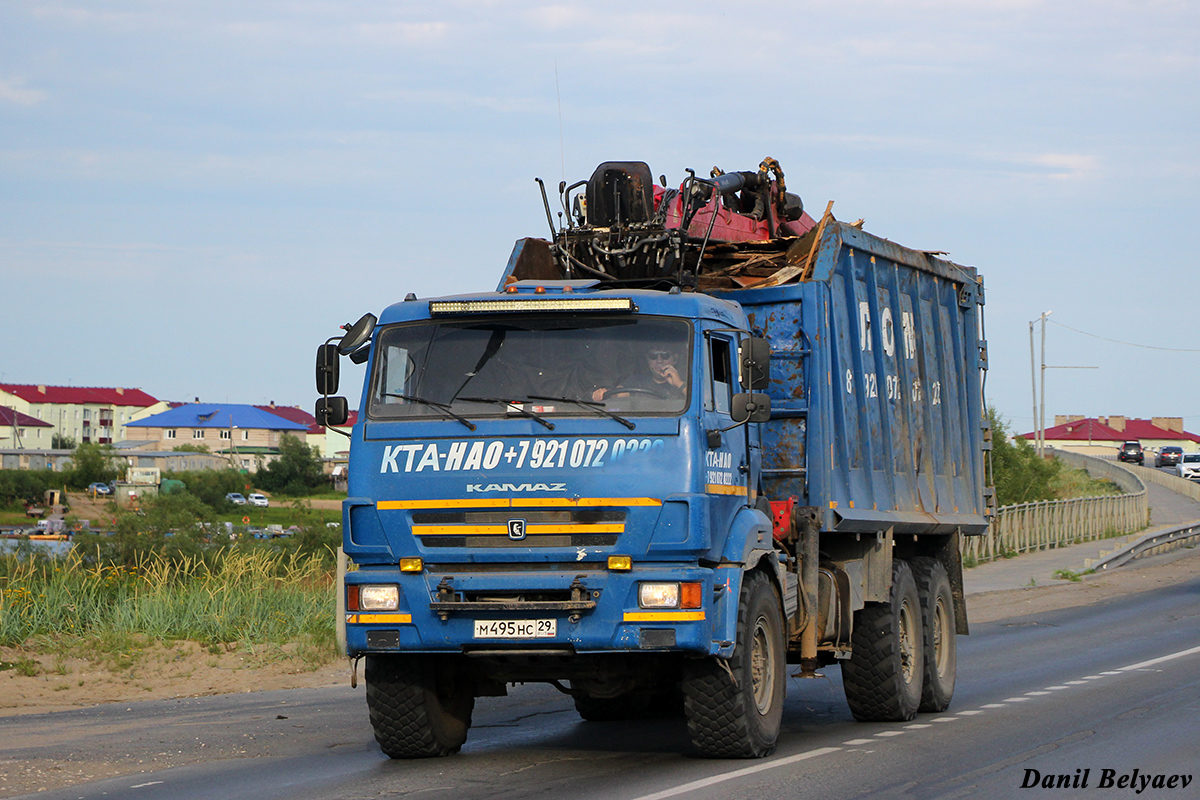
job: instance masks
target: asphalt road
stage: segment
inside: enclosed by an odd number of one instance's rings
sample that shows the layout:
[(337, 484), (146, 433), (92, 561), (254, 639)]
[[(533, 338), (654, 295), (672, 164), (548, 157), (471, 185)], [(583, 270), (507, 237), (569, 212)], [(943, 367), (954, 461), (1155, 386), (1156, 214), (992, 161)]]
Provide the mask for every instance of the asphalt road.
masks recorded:
[[(972, 636), (959, 638), (958, 688), (950, 711), (899, 724), (856, 724), (846, 708), (838, 668), (828, 668), (823, 679), (789, 682), (783, 734), (776, 754), (762, 761), (717, 761), (689, 757), (683, 719), (661, 718), (636, 722), (588, 723), (580, 721), (568, 699), (545, 685), (517, 686), (508, 697), (479, 699), (470, 736), (461, 754), (445, 759), (394, 762), (381, 755), (371, 736), (361, 688), (313, 689), (102, 706), (86, 710), (0, 719), (0, 760), (8, 769), (61, 770), (85, 780), (74, 787), (28, 795), (43, 798), (199, 799), (452, 798), (755, 798), (863, 796), (897, 798), (1042, 796), (1020, 789), (1023, 781), (1061, 775), (1107, 793), (1095, 796), (1200, 798), (1200, 578), (1159, 590), (1097, 604), (973, 626)], [(1114, 783), (1135, 771), (1142, 777), (1192, 776), (1188, 787), (1165, 788), (1102, 788), (1106, 774)], [(141, 771), (120, 778), (86, 780), (111, 763)]]

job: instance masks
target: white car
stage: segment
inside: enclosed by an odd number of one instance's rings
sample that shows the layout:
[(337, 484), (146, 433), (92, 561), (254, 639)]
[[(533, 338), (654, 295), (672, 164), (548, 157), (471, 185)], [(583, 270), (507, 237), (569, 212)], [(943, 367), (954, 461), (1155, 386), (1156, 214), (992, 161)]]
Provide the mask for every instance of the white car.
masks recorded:
[(1185, 453), (1181, 455), (1179, 463), (1176, 466), (1176, 474), (1180, 477), (1195, 481), (1200, 481), (1200, 452), (1194, 453)]
[(269, 501), (267, 497), (260, 493), (250, 493), (247, 498), (247, 502), (251, 505), (261, 507), (269, 507)]

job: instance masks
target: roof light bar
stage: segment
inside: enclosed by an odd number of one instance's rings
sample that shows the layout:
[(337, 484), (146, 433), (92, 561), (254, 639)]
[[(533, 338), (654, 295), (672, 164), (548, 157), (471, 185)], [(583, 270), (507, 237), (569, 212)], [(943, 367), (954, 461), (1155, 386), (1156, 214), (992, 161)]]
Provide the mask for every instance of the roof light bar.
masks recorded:
[(638, 309), (631, 298), (577, 297), (573, 298), (537, 299), (511, 298), (488, 300), (451, 301), (430, 301), (430, 315), (505, 313), (572, 312), (600, 312), (605, 311), (634, 312)]

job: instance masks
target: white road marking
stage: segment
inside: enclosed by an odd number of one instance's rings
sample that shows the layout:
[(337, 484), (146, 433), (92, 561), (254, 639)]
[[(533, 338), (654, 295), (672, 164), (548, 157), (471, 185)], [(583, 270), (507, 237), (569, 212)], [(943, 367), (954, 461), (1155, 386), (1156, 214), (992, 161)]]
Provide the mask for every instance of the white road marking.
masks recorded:
[[(640, 797), (635, 800), (661, 800), (757, 773), (840, 751), (842, 747), (825, 747), (699, 780), (680, 785), (676, 787)], [(1200, 653), (1200, 646), (1199, 646), (1096, 675), (1086, 676), (1081, 680), (1066, 681), (1061, 685), (1048, 686), (1045, 691), (1029, 691), (1025, 696), (1008, 698), (1001, 703), (984, 704), (981, 708), (1003, 708), (1004, 704), (1026, 702), (1032, 697), (1042, 696), (1074, 686), (1085, 685), (1090, 681), (1099, 680), (1104, 676), (1118, 675), (1151, 667), (1165, 662)], [(956, 717), (940, 717), (933, 719), (933, 723), (944, 723), (957, 721), (958, 717), (984, 714), (980, 709), (971, 709), (958, 712)], [(852, 739), (844, 742), (844, 746), (861, 746), (877, 743), (872, 739)], [(904, 731), (889, 730), (874, 734), (878, 738), (887, 738), (903, 735)], [(908, 729), (924, 729), (932, 726), (928, 724), (915, 723), (904, 727)], [(156, 781), (130, 787), (139, 788), (164, 783)]]
[(1146, 661), (1124, 667), (1118, 669), (1119, 673), (1142, 669), (1168, 661), (1194, 654), (1200, 653), (1200, 645), (1189, 649)]
[(762, 763), (749, 767), (691, 782), (669, 789), (637, 798), (637, 800), (659, 800), (663, 798), (672, 797), (718, 784), (741, 777), (799, 762), (831, 753), (840, 751), (841, 747), (827, 747), (816, 749), (788, 757)]
[(164, 781), (154, 781), (145, 783), (131, 786), (129, 788), (133, 789), (142, 788), (155, 785), (159, 785), (164, 783)]

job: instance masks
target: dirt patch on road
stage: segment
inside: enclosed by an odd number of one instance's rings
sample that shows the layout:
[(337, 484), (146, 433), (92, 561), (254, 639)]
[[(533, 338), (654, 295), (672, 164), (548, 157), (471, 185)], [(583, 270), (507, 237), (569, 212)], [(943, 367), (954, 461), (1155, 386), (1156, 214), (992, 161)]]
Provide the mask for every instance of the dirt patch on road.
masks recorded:
[[(0, 647), (0, 659), (8, 668), (0, 672), (0, 716), (67, 710), (105, 703), (336, 685), (349, 682), (349, 664), (343, 659), (314, 663), (312, 655), (293, 648), (266, 647), (251, 651), (204, 648), (190, 641), (165, 644), (151, 643), (121, 659), (90, 660), (81, 656), (65, 657)], [(1149, 591), (1200, 577), (1200, 549), (1161, 556), (1144, 564), (1125, 567), (1108, 574), (1090, 576), (1076, 583), (968, 595), (969, 620), (979, 623), (1101, 602), (1110, 598)]]
[(1158, 556), (1101, 574), (1086, 575), (1078, 582), (1039, 587), (1029, 587), (967, 595), (968, 618), (972, 622), (986, 622), (1048, 611), (1094, 604), (1116, 597), (1150, 591), (1200, 577), (1200, 548), (1192, 548)]
[(108, 703), (336, 685), (350, 680), (345, 659), (321, 660), (293, 646), (266, 646), (248, 650), (204, 647), (194, 642), (150, 643), (98, 659), (84, 654), (43, 654), (15, 648), (0, 648), (0, 662), (5, 668), (0, 673), (0, 716), (69, 710)]

